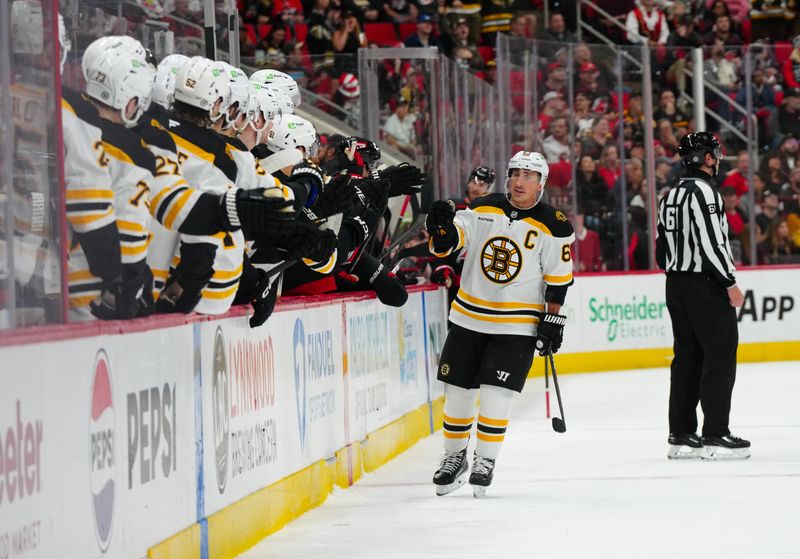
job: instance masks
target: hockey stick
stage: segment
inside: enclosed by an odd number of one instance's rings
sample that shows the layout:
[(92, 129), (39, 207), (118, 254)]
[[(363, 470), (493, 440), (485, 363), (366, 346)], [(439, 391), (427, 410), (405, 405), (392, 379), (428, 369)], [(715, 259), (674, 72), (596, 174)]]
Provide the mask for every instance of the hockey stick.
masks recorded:
[(553, 430), (559, 433), (563, 433), (566, 432), (566, 425), (565, 423), (563, 406), (561, 396), (557, 379), (557, 375), (552, 351), (548, 351), (547, 356), (549, 358), (550, 366), (552, 370), (553, 382), (555, 388), (561, 417), (552, 417), (552, 424)]
[(545, 388), (546, 418), (551, 418), (550, 403), (550, 398), (549, 375), (549, 361), (545, 358), (544, 366)]

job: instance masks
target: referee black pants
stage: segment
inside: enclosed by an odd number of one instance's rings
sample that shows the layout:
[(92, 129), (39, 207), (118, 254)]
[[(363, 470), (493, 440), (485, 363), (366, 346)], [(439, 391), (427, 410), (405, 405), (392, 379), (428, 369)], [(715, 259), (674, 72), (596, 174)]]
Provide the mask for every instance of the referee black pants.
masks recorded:
[(735, 379), (738, 338), (738, 327), (735, 308), (730, 305), (726, 289), (705, 273), (673, 273), (666, 276), (666, 299), (674, 336), (674, 358), (671, 365), (671, 382), (669, 406), (669, 431), (677, 435), (697, 432), (698, 423), (696, 411), (698, 401), (702, 406), (704, 420), (702, 436), (720, 436), (729, 434), (729, 416), (732, 391)]

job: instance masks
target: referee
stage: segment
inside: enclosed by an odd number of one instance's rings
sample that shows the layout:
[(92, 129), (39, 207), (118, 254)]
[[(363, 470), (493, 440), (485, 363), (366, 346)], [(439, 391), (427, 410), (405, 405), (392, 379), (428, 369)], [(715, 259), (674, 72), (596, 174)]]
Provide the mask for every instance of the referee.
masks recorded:
[[(674, 358), (671, 365), (671, 384), (669, 406), (669, 442), (668, 458), (740, 459), (750, 457), (750, 442), (731, 435), (729, 428), (731, 396), (735, 379), (738, 326), (735, 308), (743, 305), (743, 295), (736, 283), (722, 198), (718, 191), (714, 180), (722, 154), (721, 145), (710, 132), (696, 132), (685, 136), (680, 140), (679, 153), (687, 172), (659, 203), (657, 236), (657, 262), (666, 272), (666, 300), (674, 335)], [(704, 419), (701, 439), (696, 433), (698, 425), (696, 410), (698, 402), (702, 405)]]

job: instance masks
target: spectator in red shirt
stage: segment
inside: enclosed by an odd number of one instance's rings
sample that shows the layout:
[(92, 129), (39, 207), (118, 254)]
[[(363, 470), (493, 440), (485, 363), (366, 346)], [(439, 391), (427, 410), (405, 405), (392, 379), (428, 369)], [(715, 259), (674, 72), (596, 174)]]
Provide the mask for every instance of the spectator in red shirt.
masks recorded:
[(749, 155), (747, 150), (741, 150), (737, 156), (736, 167), (727, 174), (722, 180), (721, 187), (733, 187), (737, 196), (743, 196), (749, 190), (747, 177), (749, 168)]
[(604, 180), (609, 189), (613, 188), (621, 173), (621, 165), (617, 146), (614, 144), (607, 144), (603, 149), (599, 162), (598, 171), (601, 176)]
[(720, 193), (723, 199), (724, 209), (729, 226), (731, 238), (741, 239), (742, 232), (747, 222), (747, 216), (743, 210), (739, 207), (739, 197), (734, 186), (724, 186), (720, 188)]
[(787, 87), (797, 88), (800, 87), (800, 35), (797, 35), (793, 40), (793, 50), (784, 62), (783, 69), (784, 80)]
[(580, 211), (574, 217), (572, 221), (575, 232), (575, 241), (572, 246), (573, 258), (577, 266), (577, 272), (596, 272), (605, 271), (600, 240), (598, 233), (584, 226), (584, 213)]

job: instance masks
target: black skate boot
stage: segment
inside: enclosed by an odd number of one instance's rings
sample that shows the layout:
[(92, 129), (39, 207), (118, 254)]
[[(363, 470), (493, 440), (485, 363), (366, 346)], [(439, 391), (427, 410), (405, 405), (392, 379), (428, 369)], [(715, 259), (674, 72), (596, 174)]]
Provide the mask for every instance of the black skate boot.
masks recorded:
[(705, 446), (705, 451), (702, 457), (705, 460), (728, 460), (745, 459), (751, 457), (750, 441), (731, 435), (726, 435), (722, 436), (704, 436), (701, 443)]
[(471, 474), (469, 478), (469, 483), (473, 488), (473, 494), (475, 498), (481, 498), (485, 496), (487, 488), (490, 486), (493, 478), (493, 471), (496, 460), (482, 457), (475, 452), (473, 460), (473, 465)]
[(459, 451), (446, 451), (438, 470), (434, 473), (433, 482), (436, 487), (436, 495), (443, 496), (448, 494), (462, 486), (465, 482), (468, 468), (468, 462), (466, 458), (467, 449), (465, 448)]
[(668, 440), (669, 447), (667, 455), (668, 459), (690, 459), (701, 458), (703, 451), (703, 445), (699, 436), (694, 433), (680, 435), (670, 434)]

